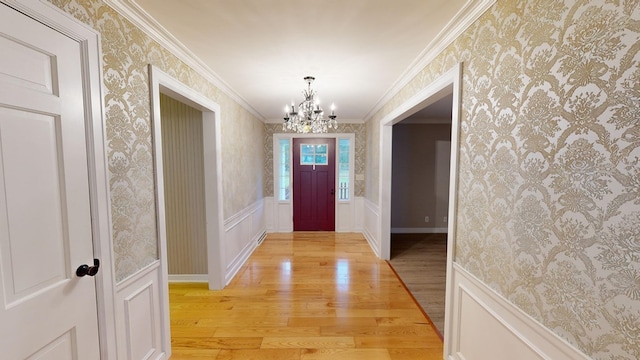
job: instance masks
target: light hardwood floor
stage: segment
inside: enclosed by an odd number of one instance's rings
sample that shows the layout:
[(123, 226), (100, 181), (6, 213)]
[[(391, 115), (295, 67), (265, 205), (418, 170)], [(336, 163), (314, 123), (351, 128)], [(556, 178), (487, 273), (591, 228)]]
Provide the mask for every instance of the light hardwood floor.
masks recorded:
[(393, 234), (391, 244), (391, 258), (389, 262), (438, 330), (442, 335), (444, 328), (446, 268), (447, 234)]
[(443, 345), (440, 338), (386, 262), (377, 259), (361, 234), (340, 234), (321, 232), (269, 234), (229, 285), (221, 291), (208, 291), (205, 284), (170, 284), (170, 300), (173, 359), (307, 359), (356, 360), (443, 359)]

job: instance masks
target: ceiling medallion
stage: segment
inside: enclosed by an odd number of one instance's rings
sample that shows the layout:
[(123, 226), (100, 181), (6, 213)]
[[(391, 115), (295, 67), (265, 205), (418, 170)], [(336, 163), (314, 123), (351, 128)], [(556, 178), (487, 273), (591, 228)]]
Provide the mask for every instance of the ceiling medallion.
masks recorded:
[(337, 129), (337, 124), (335, 112), (335, 107), (332, 103), (331, 110), (331, 114), (325, 119), (324, 112), (319, 103), (319, 101), (316, 97), (316, 92), (311, 89), (311, 83), (316, 79), (312, 76), (308, 76), (303, 79), (307, 82), (307, 89), (303, 91), (304, 100), (299, 105), (297, 111), (293, 101), (289, 110), (289, 105), (285, 107), (283, 130), (288, 131), (294, 131), (300, 133), (327, 133), (329, 128)]

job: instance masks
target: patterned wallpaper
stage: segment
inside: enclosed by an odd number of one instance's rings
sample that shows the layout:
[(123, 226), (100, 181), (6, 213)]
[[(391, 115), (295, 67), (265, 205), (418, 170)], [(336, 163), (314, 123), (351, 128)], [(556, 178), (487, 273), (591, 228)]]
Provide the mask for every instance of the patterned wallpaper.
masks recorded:
[(148, 37), (144, 33), (99, 0), (50, 0), (53, 4), (100, 32), (102, 41), (104, 97), (107, 151), (113, 226), (112, 230), (116, 278), (119, 282), (158, 258), (155, 213), (155, 197), (150, 120), (150, 108), (147, 64), (152, 64), (218, 103), (221, 110), (223, 201), (223, 214), (226, 219), (262, 198), (263, 124), (240, 106), (169, 52)]
[[(551, 0), (499, 1), (417, 76), (367, 124), (367, 178), (378, 178), (378, 148), (380, 119), (458, 62), (463, 62), (463, 81), (458, 218), (456, 261), (524, 311), (595, 359), (640, 359), (640, 4), (639, 0), (557, 1)], [(378, 203), (378, 183), (367, 182), (366, 197)]]
[[(265, 156), (264, 167), (264, 196), (270, 197), (274, 195), (273, 158), (273, 135), (277, 133), (284, 133), (281, 124), (265, 124), (264, 145), (264, 152)], [(345, 123), (340, 123), (337, 131), (329, 131), (340, 133), (355, 133), (354, 156), (354, 174), (365, 174), (366, 138), (365, 139), (366, 128), (365, 124)], [(354, 195), (360, 197), (364, 196), (365, 184), (365, 180), (355, 180)]]

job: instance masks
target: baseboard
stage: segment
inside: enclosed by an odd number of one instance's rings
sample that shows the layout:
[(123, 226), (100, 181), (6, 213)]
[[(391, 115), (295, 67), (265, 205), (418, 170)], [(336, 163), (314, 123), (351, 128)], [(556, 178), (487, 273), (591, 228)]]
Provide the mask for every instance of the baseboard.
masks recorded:
[(206, 274), (169, 274), (168, 276), (168, 280), (170, 283), (191, 282), (199, 282), (208, 283), (208, 275)]
[(425, 234), (442, 233), (446, 234), (448, 232), (448, 228), (444, 227), (445, 228), (391, 228), (391, 233), (394, 234)]

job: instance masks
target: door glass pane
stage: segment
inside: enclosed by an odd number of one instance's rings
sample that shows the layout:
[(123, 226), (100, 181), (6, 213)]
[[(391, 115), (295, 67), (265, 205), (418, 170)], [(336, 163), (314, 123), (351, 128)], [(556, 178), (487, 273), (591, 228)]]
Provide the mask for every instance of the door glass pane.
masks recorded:
[(300, 150), (301, 155), (313, 155), (315, 152), (315, 148), (313, 145), (305, 144), (301, 144), (301, 152)]
[(321, 144), (323, 145), (316, 145), (315, 150), (316, 154), (327, 154), (327, 145), (325, 144)]
[(279, 170), (278, 174), (279, 178), (278, 199), (281, 201), (285, 201), (290, 200), (290, 139), (280, 139), (279, 142)]
[(313, 155), (302, 155), (301, 158), (301, 165), (313, 165), (315, 164)]
[(350, 165), (349, 161), (350, 157), (350, 139), (339, 139), (338, 142), (339, 159), (338, 160), (338, 200), (349, 200), (350, 196), (350, 175)]
[(312, 144), (300, 144), (300, 165), (328, 165), (328, 157), (327, 159), (328, 145), (326, 144), (320, 144), (316, 145)]
[(328, 165), (328, 162), (327, 155), (316, 155), (315, 158), (315, 165)]

